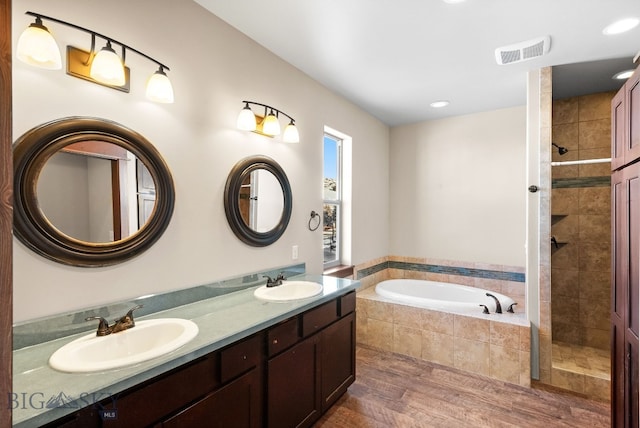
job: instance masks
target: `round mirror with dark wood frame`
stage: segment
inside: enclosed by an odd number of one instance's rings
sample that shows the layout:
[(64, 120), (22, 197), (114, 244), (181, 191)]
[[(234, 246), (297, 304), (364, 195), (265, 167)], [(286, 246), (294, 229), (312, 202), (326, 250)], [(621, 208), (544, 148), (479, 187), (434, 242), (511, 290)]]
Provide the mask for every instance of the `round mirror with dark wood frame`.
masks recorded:
[[(147, 139), (138, 133), (118, 123), (104, 119), (88, 117), (66, 117), (42, 124), (26, 132), (13, 144), (14, 168), (14, 234), (24, 244), (38, 254), (54, 261), (72, 266), (89, 267), (107, 266), (119, 263), (141, 254), (156, 242), (167, 228), (174, 210), (175, 194), (173, 180), (169, 169), (161, 155)], [(116, 149), (121, 155), (114, 155), (90, 153), (97, 157), (111, 159), (128, 158), (139, 165), (153, 186), (153, 202), (145, 204), (138, 195), (139, 205), (148, 211), (140, 214), (140, 224), (135, 227), (130, 234), (117, 232), (109, 239), (99, 239), (96, 243), (81, 237), (68, 235), (47, 216), (49, 210), (44, 210), (39, 201), (44, 195), (37, 195), (43, 187), (55, 190), (55, 186), (39, 186), (39, 180), (48, 161), (62, 153), (75, 153), (90, 150), (86, 146)], [(114, 174), (113, 178), (115, 187), (118, 179)]]
[[(243, 242), (249, 245), (257, 247), (267, 246), (277, 241), (285, 231), (291, 217), (292, 205), (292, 196), (290, 184), (284, 171), (278, 163), (266, 156), (252, 156), (239, 161), (233, 168), (229, 175), (225, 186), (224, 199), (225, 213), (230, 226), (235, 235)], [(259, 193), (257, 183), (259, 179), (262, 183)], [(267, 224), (266, 229), (260, 224)], [(276, 187), (270, 184), (277, 182)], [(266, 213), (261, 217), (260, 212)]]

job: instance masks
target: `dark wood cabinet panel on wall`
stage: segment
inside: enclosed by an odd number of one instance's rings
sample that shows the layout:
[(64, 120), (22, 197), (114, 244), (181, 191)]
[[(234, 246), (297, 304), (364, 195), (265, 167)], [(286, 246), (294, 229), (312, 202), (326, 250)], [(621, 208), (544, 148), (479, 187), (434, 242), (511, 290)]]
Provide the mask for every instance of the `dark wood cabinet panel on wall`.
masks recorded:
[(612, 101), (611, 119), (612, 151), (612, 159), (611, 166), (612, 170), (616, 170), (624, 166), (632, 163), (640, 159), (640, 69), (637, 69), (615, 96)]
[[(9, 397), (12, 390), (12, 282), (13, 275), (12, 266), (13, 239), (12, 234), (13, 221), (12, 200), (13, 177), (12, 156), (12, 87), (11, 0), (0, 0), (0, 397)], [(9, 406), (0, 404), (0, 427), (11, 426), (12, 412)]]
[(640, 374), (639, 345), (640, 321), (640, 124), (640, 73), (639, 68), (612, 100), (612, 168), (616, 169), (612, 175), (612, 235), (613, 239), (612, 252), (611, 337), (611, 391), (612, 427), (638, 427), (640, 423), (640, 396), (639, 392)]

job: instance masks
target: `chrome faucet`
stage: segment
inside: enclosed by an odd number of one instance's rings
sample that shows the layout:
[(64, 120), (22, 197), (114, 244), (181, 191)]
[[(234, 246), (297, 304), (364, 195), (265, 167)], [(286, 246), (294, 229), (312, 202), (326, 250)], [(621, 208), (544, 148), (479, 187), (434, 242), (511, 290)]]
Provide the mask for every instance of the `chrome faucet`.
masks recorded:
[(495, 313), (501, 314), (502, 312), (502, 308), (500, 302), (497, 297), (492, 294), (487, 292), (486, 295), (487, 296), (492, 298), (495, 300), (496, 308)]
[(284, 273), (281, 273), (274, 279), (267, 275), (263, 275), (263, 278), (267, 278), (267, 282), (266, 287), (270, 288), (273, 287), (277, 286), (282, 285), (282, 281), (286, 280), (286, 279), (283, 274)]
[(129, 310), (125, 315), (118, 319), (114, 321), (114, 324), (110, 326), (108, 322), (105, 318), (98, 316), (86, 317), (84, 321), (99, 320), (98, 328), (96, 334), (98, 336), (104, 336), (126, 330), (135, 326), (135, 322), (133, 316), (133, 311), (143, 307), (143, 305), (137, 305)]

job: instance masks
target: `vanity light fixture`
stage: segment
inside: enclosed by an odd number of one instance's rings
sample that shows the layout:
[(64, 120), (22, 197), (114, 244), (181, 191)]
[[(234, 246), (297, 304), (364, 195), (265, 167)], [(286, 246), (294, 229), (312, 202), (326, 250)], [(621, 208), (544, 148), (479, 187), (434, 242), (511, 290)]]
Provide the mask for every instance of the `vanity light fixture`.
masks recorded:
[[(237, 128), (241, 130), (250, 131), (270, 137), (273, 137), (281, 133), (279, 118), (280, 114), (286, 116), (289, 120), (289, 124), (285, 127), (283, 135), (283, 141), (289, 143), (299, 143), (299, 134), (295, 124), (295, 120), (290, 116), (282, 111), (268, 105), (251, 101), (242, 101), (245, 105), (238, 116), (237, 121)], [(256, 115), (251, 109), (250, 104), (262, 107), (264, 108), (264, 116)]]
[[(91, 34), (91, 47), (89, 52), (67, 45), (67, 74), (125, 92), (129, 92), (129, 68), (125, 66), (126, 51), (132, 51), (158, 65), (159, 69), (150, 77), (147, 83), (146, 94), (147, 98), (155, 102), (172, 103), (174, 99), (171, 83), (165, 72), (170, 68), (153, 58), (127, 45), (112, 38), (80, 26), (64, 21), (27, 10), (26, 14), (35, 17), (35, 21), (21, 35), (18, 43), (16, 56), (22, 61), (28, 64), (47, 69), (61, 69), (60, 51), (52, 35), (42, 23), (43, 19), (64, 25)], [(96, 51), (96, 36), (106, 41), (105, 45), (100, 51)], [(120, 57), (115, 51), (111, 44), (119, 45), (121, 49)]]

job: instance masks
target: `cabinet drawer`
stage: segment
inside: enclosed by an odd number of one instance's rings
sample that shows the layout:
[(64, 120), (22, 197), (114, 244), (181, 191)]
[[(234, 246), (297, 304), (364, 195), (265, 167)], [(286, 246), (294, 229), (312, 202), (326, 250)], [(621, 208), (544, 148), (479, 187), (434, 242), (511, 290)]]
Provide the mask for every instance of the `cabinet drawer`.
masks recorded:
[(305, 337), (321, 329), (338, 319), (337, 300), (332, 301), (324, 304), (307, 312), (302, 315), (302, 332)]
[(248, 370), (258, 365), (260, 361), (261, 345), (260, 335), (256, 335), (221, 351), (220, 356), (221, 374), (220, 378), (222, 383), (226, 382)]
[(339, 298), (340, 305), (339, 306), (340, 310), (339, 314), (341, 317), (346, 315), (351, 312), (355, 311), (356, 303), (356, 292), (351, 292), (344, 295)]
[(267, 344), (269, 357), (270, 357), (282, 351), (295, 344), (299, 340), (299, 336), (298, 317), (294, 317), (279, 324), (268, 331), (267, 336), (268, 343)]

